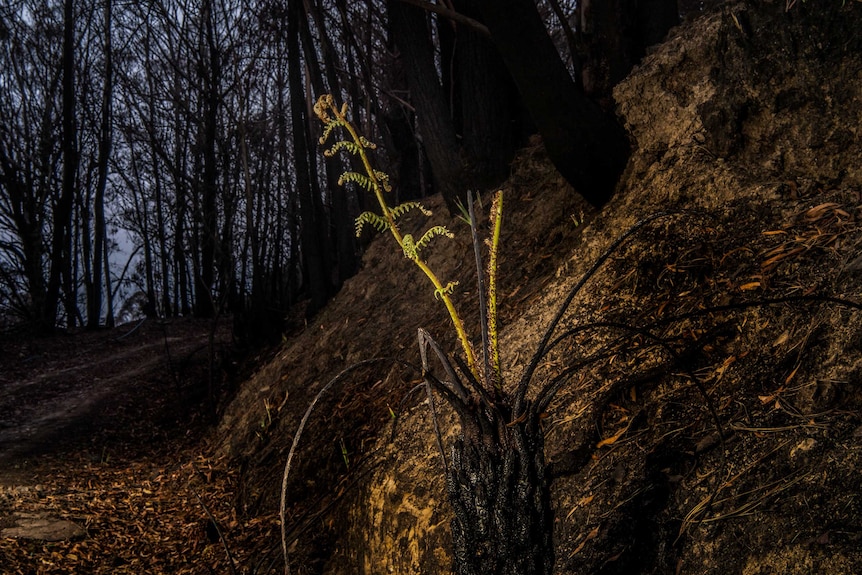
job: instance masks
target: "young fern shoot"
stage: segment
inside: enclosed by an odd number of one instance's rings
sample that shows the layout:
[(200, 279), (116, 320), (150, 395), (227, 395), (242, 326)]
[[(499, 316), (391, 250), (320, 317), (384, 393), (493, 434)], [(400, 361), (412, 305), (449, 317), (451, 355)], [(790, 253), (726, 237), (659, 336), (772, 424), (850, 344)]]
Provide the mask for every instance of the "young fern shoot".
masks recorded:
[(318, 98), (313, 110), (325, 127), (319, 142), (325, 145), (337, 128), (341, 128), (346, 134), (346, 139), (336, 141), (323, 153), (327, 157), (332, 157), (341, 151), (345, 151), (361, 160), (364, 173), (349, 171), (340, 176), (339, 185), (352, 182), (373, 193), (379, 204), (381, 213), (363, 212), (356, 220), (356, 233), (358, 237), (366, 223), (381, 232), (389, 231), (403, 252), (405, 257), (413, 262), (428, 278), (434, 286), (434, 295), (444, 303), (466, 358), (467, 366), (474, 376), (479, 378), (479, 370), (474, 352), (460, 316), (452, 300), (451, 295), (458, 282), (443, 283), (422, 257), (421, 252), (437, 236), (454, 237), (444, 225), (431, 227), (417, 240), (409, 234), (403, 234), (398, 225), (398, 219), (407, 212), (415, 209), (430, 217), (431, 212), (418, 202), (406, 202), (391, 208), (383, 193), (391, 191), (388, 174), (374, 169), (366, 151), (376, 148), (375, 144), (359, 134), (347, 117), (348, 106), (345, 102), (339, 109), (335, 104), (332, 96), (327, 94)]

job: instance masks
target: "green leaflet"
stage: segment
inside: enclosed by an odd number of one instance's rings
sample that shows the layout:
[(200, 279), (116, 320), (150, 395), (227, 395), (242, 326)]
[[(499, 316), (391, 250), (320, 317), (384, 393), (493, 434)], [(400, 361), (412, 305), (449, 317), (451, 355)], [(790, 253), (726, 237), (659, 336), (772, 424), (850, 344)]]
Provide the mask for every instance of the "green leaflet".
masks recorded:
[(344, 122), (337, 119), (330, 119), (330, 121), (325, 124), (324, 130), (319, 140), (319, 144), (324, 144), (329, 137), (332, 131), (337, 127), (344, 126)]
[(366, 175), (356, 172), (344, 172), (339, 178), (338, 182), (339, 186), (349, 182), (355, 183), (370, 192), (375, 192), (375, 187), (374, 182)]
[(430, 243), (432, 239), (438, 236), (444, 236), (450, 238), (454, 238), (454, 236), (445, 226), (434, 226), (427, 230), (416, 244), (416, 251), (417, 253)]
[(413, 209), (417, 209), (425, 215), (430, 216), (433, 214), (418, 202), (410, 201), (411, 202), (406, 202), (394, 207), (390, 211), (392, 217), (396, 219)]
[(336, 142), (333, 146), (324, 152), (324, 156), (328, 158), (330, 157), (334, 157), (339, 151), (343, 149), (349, 152), (350, 154), (355, 155), (359, 153), (360, 147), (356, 143), (343, 140)]
[(379, 232), (385, 232), (389, 227), (389, 222), (383, 217), (372, 212), (366, 211), (356, 218), (355, 223), (355, 232), (357, 237), (360, 236), (364, 225), (367, 224), (371, 225)]

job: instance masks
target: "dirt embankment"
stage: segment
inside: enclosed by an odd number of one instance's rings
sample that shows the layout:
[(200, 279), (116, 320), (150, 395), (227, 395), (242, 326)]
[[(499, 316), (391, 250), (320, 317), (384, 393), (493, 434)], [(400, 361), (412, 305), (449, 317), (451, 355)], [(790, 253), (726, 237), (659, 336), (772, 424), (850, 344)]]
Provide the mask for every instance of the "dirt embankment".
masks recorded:
[[(541, 158), (539, 148), (525, 154), (508, 184), (503, 269), (504, 349), (508, 381), (515, 381), (549, 319), (567, 292), (610, 243), (640, 218), (665, 209), (690, 212), (657, 220), (623, 246), (575, 299), (565, 326), (610, 321), (639, 329), (597, 327), (566, 338), (544, 364), (536, 389), (582, 357), (598, 352), (607, 358), (575, 372), (548, 411), (546, 452), (553, 476), (557, 573), (857, 573), (862, 571), (862, 478), (852, 471), (862, 464), (862, 348), (858, 335), (862, 320), (857, 307), (811, 298), (823, 294), (858, 301), (862, 293), (859, 258), (862, 181), (860, 130), (862, 123), (862, 6), (854, 2), (802, 3), (786, 13), (783, 4), (734, 2), (673, 32), (616, 91), (619, 111), (636, 146), (618, 195), (598, 216), (576, 202)], [(322, 406), (310, 425), (288, 493), (296, 561), (314, 573), (445, 573), (450, 571), (448, 507), (427, 408), (418, 396), (402, 403), (417, 374), (389, 367), (360, 373)], [(281, 467), (299, 418), (313, 393), (345, 365), (379, 355), (416, 361), (415, 330), (423, 326), (453, 351), (442, 310), (421, 278), (381, 238), (367, 252), (363, 270), (307, 330), (247, 384), (223, 423), (224, 450), (246, 466), (239, 511), (251, 515), (273, 513), (279, 494)], [(435, 244), (431, 261), (445, 279), (459, 279), (458, 304), (470, 311), (474, 294), (470, 251), (457, 222), (448, 222), (462, 239)], [(391, 407), (403, 411), (394, 445), (384, 433)], [(278, 536), (261, 546), (276, 555)], [(413, 232), (429, 224), (416, 219)]]

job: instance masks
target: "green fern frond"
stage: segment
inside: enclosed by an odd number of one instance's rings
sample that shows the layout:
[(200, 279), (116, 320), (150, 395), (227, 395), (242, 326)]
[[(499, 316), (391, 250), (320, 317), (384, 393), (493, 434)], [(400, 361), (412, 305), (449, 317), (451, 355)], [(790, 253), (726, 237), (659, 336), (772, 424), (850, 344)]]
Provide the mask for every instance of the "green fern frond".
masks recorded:
[(430, 243), (433, 238), (440, 236), (445, 236), (450, 238), (454, 238), (454, 236), (445, 226), (434, 226), (427, 230), (416, 244), (415, 248), (417, 253)]
[(414, 260), (418, 259), (418, 252), (413, 238), (411, 234), (405, 234), (402, 239), (401, 247), (402, 247), (404, 255), (407, 259)]
[(334, 157), (341, 149), (347, 150), (350, 154), (354, 155), (358, 155), (361, 148), (356, 143), (342, 140), (337, 142), (330, 148), (324, 152), (324, 157)]
[(355, 183), (371, 193), (375, 191), (375, 183), (366, 175), (356, 172), (345, 172), (339, 177), (338, 184), (343, 185), (349, 182)]
[(322, 135), (319, 139), (319, 143), (322, 145), (327, 141), (332, 131), (339, 127), (345, 124), (337, 119), (330, 119), (325, 125)]
[(431, 281), (435, 288), (435, 297), (443, 301), (449, 314), (465, 355), (468, 368), (476, 378), (480, 377), (475, 355), (461, 319), (450, 297), (458, 282), (450, 282), (444, 286), (433, 271), (419, 256), (418, 251), (439, 235), (453, 236), (446, 228), (439, 226), (429, 229), (417, 243), (410, 234), (402, 234), (395, 219), (413, 209), (418, 209), (428, 216), (432, 214), (417, 202), (409, 202), (391, 209), (383, 194), (392, 190), (388, 174), (374, 168), (365, 150), (377, 148), (375, 144), (360, 134), (347, 118), (348, 108), (346, 102), (338, 108), (331, 94), (324, 94), (318, 98), (313, 110), (325, 127), (319, 144), (324, 145), (336, 128), (342, 127), (347, 136), (346, 141), (334, 143), (326, 153), (326, 157), (332, 157), (342, 150), (359, 157), (365, 173), (347, 172), (340, 176), (338, 184), (354, 183), (373, 193), (381, 208), (381, 216), (367, 211), (356, 218), (355, 227), (358, 236), (365, 224), (370, 224), (381, 232), (389, 231), (402, 249), (406, 257), (414, 262)]
[(355, 221), (355, 232), (357, 237), (360, 236), (364, 225), (367, 224), (372, 226), (379, 232), (385, 232), (389, 227), (389, 222), (383, 217), (372, 212), (367, 211), (360, 214)]
[(397, 219), (411, 210), (418, 209), (423, 215), (428, 216), (434, 215), (430, 211), (425, 208), (421, 203), (413, 201), (405, 202), (395, 207), (390, 210), (393, 219)]
[(452, 294), (455, 287), (460, 283), (457, 281), (447, 283), (443, 288), (435, 290), (435, 299), (441, 299), (443, 296)]

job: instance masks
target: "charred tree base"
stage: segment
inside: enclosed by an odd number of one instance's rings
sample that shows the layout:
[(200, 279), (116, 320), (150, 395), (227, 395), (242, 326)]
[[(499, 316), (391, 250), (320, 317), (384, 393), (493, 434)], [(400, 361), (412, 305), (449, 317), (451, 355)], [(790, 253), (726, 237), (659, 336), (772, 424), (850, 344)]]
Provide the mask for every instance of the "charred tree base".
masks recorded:
[(454, 543), (454, 572), (460, 575), (551, 575), (554, 561), (552, 512), (550, 504), (549, 483), (545, 474), (544, 443), (541, 431), (518, 426), (504, 429), (505, 440), (468, 434), (458, 440), (453, 447), (453, 456), (447, 477), (447, 489), (455, 516), (452, 521), (452, 532)]

